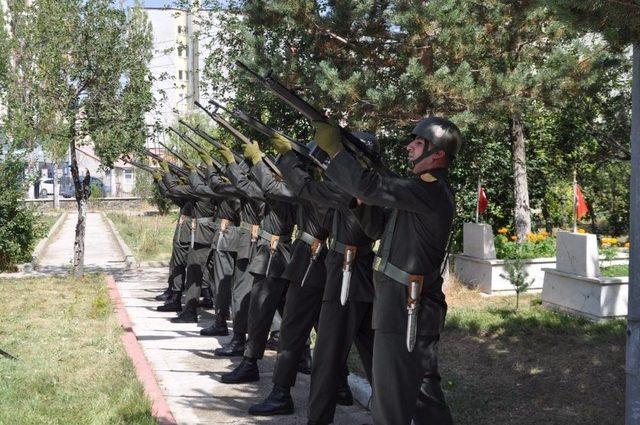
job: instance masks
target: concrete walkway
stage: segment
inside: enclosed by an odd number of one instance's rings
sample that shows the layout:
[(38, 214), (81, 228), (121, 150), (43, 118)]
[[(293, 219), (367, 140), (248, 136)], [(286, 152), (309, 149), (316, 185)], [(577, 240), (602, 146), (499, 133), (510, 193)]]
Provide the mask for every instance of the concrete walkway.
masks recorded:
[[(87, 218), (85, 240), (85, 269), (89, 271), (101, 270), (102, 271), (117, 270), (125, 266), (123, 254), (103, 217), (100, 213), (88, 213)], [(69, 213), (57, 234), (49, 243), (39, 259), (38, 271), (45, 273), (65, 273), (70, 270), (73, 257), (73, 248), (75, 236), (75, 228), (78, 217), (77, 213)]]
[[(103, 217), (98, 213), (88, 213), (85, 243), (85, 264), (88, 271), (103, 271), (114, 276), (121, 298), (133, 326), (133, 330), (152, 368), (177, 423), (186, 425), (207, 424), (267, 424), (290, 425), (306, 424), (309, 376), (298, 374), (297, 383), (292, 392), (296, 409), (295, 415), (272, 417), (251, 417), (246, 412), (249, 406), (262, 400), (271, 390), (271, 380), (276, 352), (267, 351), (264, 359), (260, 362), (261, 380), (256, 383), (240, 385), (225, 385), (220, 382), (220, 375), (233, 369), (240, 360), (212, 356), (214, 350), (231, 337), (213, 338), (199, 336), (199, 329), (209, 325), (213, 318), (211, 313), (204, 311), (198, 324), (173, 324), (167, 319), (174, 317), (176, 313), (160, 313), (154, 309), (159, 304), (153, 297), (165, 289), (168, 268), (154, 268), (131, 270), (125, 270), (124, 255)], [(70, 269), (77, 214), (69, 214), (60, 230), (43, 253), (38, 269), (39, 273), (65, 273)], [(371, 422), (368, 412), (359, 405), (346, 408), (338, 406), (334, 423), (341, 425), (359, 425)]]
[[(134, 331), (154, 371), (175, 418), (181, 424), (267, 424), (290, 425), (306, 424), (309, 376), (298, 374), (296, 385), (292, 392), (296, 409), (295, 415), (272, 417), (251, 417), (246, 412), (249, 406), (262, 400), (271, 390), (275, 352), (268, 350), (260, 363), (261, 379), (256, 383), (237, 385), (227, 385), (220, 382), (220, 375), (231, 370), (240, 362), (239, 358), (221, 358), (213, 355), (213, 350), (228, 341), (231, 337), (201, 337), (198, 331), (212, 322), (213, 316), (205, 310), (198, 324), (173, 324), (167, 319), (174, 317), (176, 313), (159, 313), (154, 309), (159, 303), (152, 298), (166, 287), (167, 269), (152, 268), (143, 270), (124, 271), (115, 276), (119, 291), (132, 323)], [(334, 424), (357, 425), (371, 423), (368, 412), (356, 404), (349, 408), (338, 406)]]

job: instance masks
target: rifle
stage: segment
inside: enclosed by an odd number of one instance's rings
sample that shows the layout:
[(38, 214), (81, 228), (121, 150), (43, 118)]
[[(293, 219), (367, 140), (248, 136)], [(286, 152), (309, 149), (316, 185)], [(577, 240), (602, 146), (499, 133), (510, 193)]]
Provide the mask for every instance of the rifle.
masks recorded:
[(163, 161), (167, 162), (169, 167), (171, 171), (178, 175), (181, 175), (185, 177), (188, 177), (189, 173), (187, 171), (180, 167), (168, 161), (167, 161), (158, 155), (154, 153), (148, 149), (145, 149), (145, 153), (152, 158), (159, 162), (163, 162)]
[[(197, 127), (192, 126), (180, 119), (179, 118), (179, 123), (183, 125), (189, 129), (200, 137), (208, 142), (212, 145), (217, 149), (220, 150), (224, 145), (212, 137), (204, 131)], [(245, 158), (232, 150), (231, 151), (237, 163), (242, 162)]]
[[(251, 143), (251, 140), (245, 136), (234, 127), (227, 121), (214, 111), (214, 112), (209, 111), (201, 104), (197, 101), (195, 101), (194, 104), (203, 110), (211, 118), (217, 123), (228, 131), (238, 140), (242, 143)], [(264, 155), (262, 158), (263, 162), (277, 175), (282, 179), (282, 173), (276, 165), (274, 161), (268, 156)]]
[(209, 103), (226, 112), (249, 127), (261, 133), (266, 136), (271, 138), (279, 135), (287, 139), (291, 143), (292, 149), (295, 152), (304, 159), (310, 161), (315, 165), (324, 170), (326, 169), (326, 165), (321, 162), (310, 154), (306, 146), (298, 141), (289, 136), (275, 130), (265, 124), (257, 118), (249, 115), (237, 107), (232, 111), (226, 108), (214, 100), (210, 100)]
[(218, 172), (222, 172), (223, 168), (224, 168), (222, 164), (217, 160), (211, 156), (209, 152), (192, 139), (185, 134), (178, 131), (172, 127), (167, 128), (177, 135), (190, 146), (195, 150), (200, 153), (208, 156), (211, 160), (214, 167)]
[(161, 142), (158, 142), (162, 147), (172, 155), (181, 161), (190, 168), (196, 171), (201, 178), (206, 179), (206, 177), (198, 167), (194, 164), (187, 158), (186, 157), (175, 150), (170, 148)]
[(123, 157), (122, 160), (138, 168), (148, 172), (152, 174), (156, 171), (150, 167), (141, 163), (131, 159), (128, 157)]
[[(264, 86), (274, 92), (274, 94), (294, 109), (299, 112), (311, 121), (320, 121), (328, 123), (329, 121), (326, 115), (318, 110), (278, 81), (270, 73), (265, 76), (259, 74), (251, 69), (241, 61), (237, 60), (236, 64), (248, 73)], [(342, 137), (341, 141), (344, 147), (370, 168), (374, 169), (386, 175), (392, 174), (382, 162), (379, 154), (368, 149), (365, 144), (343, 127), (339, 126)]]

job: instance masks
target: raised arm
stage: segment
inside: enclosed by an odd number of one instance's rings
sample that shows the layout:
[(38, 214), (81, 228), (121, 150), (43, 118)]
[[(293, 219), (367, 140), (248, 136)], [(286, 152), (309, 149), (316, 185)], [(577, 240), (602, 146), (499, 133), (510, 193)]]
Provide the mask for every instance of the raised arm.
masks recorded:
[(293, 191), (289, 188), (285, 182), (276, 180), (273, 174), (268, 168), (264, 162), (260, 161), (250, 171), (263, 191), (266, 197), (279, 200), (291, 202), (296, 201), (298, 198)]

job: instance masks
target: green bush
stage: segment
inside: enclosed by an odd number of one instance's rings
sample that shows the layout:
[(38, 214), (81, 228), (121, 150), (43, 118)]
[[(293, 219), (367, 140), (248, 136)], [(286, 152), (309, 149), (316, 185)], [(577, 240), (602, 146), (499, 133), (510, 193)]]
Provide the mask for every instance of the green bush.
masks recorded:
[(23, 201), (23, 197), (26, 191), (26, 184), (23, 176), (26, 168), (26, 163), (14, 155), (7, 154), (4, 158), (0, 159), (0, 270), (14, 270), (16, 264), (29, 261), (34, 247), (37, 242), (46, 232), (44, 223), (39, 218), (33, 209), (27, 207)]
[(499, 234), (494, 237), (494, 243), (496, 251), (496, 255), (498, 259), (512, 260), (515, 259), (528, 259), (550, 257), (554, 257), (556, 252), (556, 241), (554, 237), (534, 235), (524, 242), (510, 241), (505, 235)]

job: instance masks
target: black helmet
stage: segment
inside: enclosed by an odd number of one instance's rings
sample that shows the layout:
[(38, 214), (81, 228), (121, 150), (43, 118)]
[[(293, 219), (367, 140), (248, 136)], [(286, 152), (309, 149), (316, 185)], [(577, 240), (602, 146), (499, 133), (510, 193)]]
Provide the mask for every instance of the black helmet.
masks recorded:
[(463, 137), (457, 126), (452, 122), (447, 119), (439, 117), (429, 117), (419, 121), (412, 131), (412, 135), (418, 137), (422, 138), (434, 145), (434, 147), (413, 161), (414, 164), (438, 151), (442, 150), (452, 159), (458, 154), (463, 142)]
[(312, 140), (305, 145), (308, 150), (309, 154), (321, 163), (324, 164), (329, 161), (329, 157), (327, 153), (320, 148), (314, 140)]
[(380, 155), (380, 145), (375, 135), (368, 132), (357, 131), (352, 133), (352, 135), (359, 139), (366, 146), (368, 150), (379, 155)]

